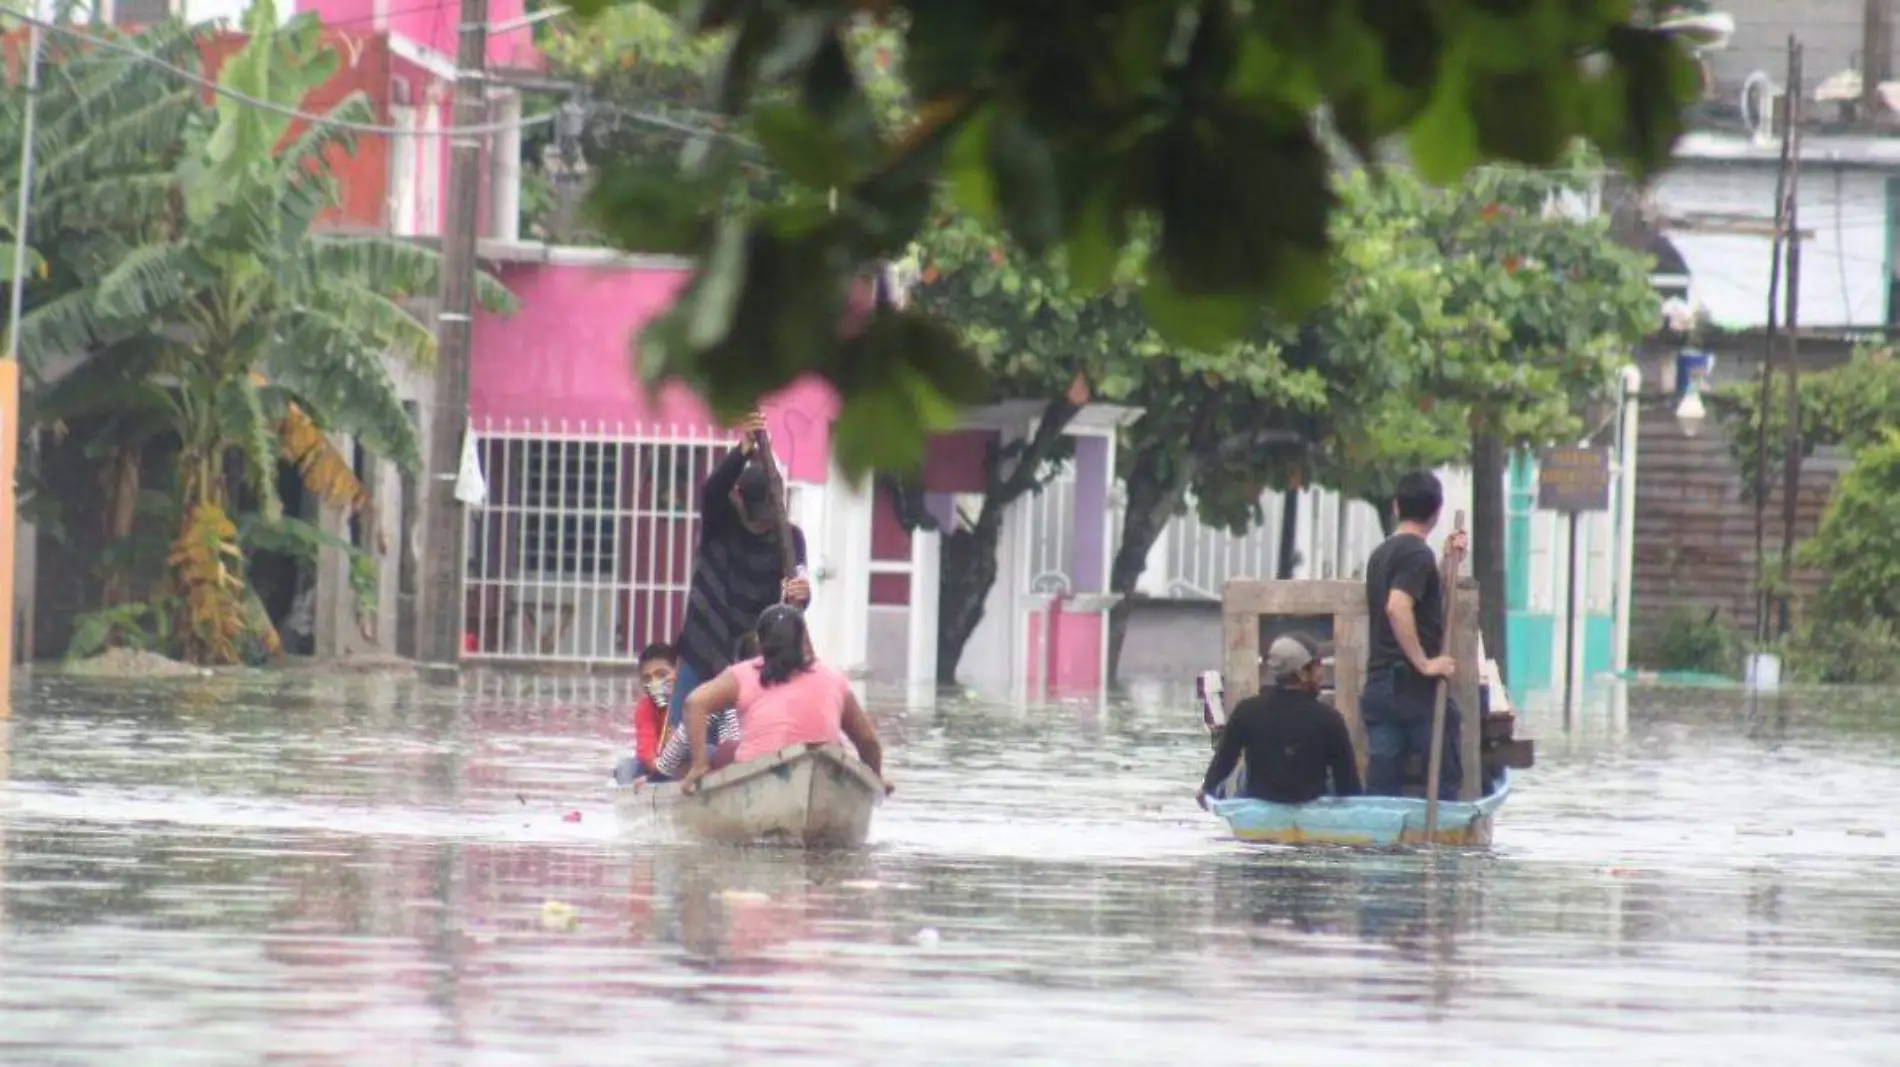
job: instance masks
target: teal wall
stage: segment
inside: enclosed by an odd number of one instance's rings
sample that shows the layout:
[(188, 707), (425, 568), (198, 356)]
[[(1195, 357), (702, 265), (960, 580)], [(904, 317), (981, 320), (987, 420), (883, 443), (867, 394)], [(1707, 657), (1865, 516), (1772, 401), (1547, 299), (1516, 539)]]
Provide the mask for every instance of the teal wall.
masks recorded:
[[(1556, 629), (1560, 620), (1554, 615), (1513, 610), (1507, 618), (1508, 664), (1504, 666), (1507, 686), (1513, 697), (1528, 693), (1561, 690), (1561, 665), (1552, 654), (1553, 643), (1562, 637)], [(1585, 641), (1584, 676), (1586, 680), (1613, 669), (1614, 619), (1606, 614), (1585, 617), (1581, 639)]]
[[(1507, 661), (1502, 665), (1506, 683), (1512, 697), (1562, 688), (1562, 666), (1553, 654), (1561, 618), (1550, 613), (1530, 611), (1532, 515), (1536, 505), (1535, 462), (1526, 454), (1513, 456), (1507, 477), (1506, 520)], [(1586, 679), (1613, 668), (1614, 619), (1608, 615), (1588, 615), (1579, 638), (1585, 642), (1584, 675)]]

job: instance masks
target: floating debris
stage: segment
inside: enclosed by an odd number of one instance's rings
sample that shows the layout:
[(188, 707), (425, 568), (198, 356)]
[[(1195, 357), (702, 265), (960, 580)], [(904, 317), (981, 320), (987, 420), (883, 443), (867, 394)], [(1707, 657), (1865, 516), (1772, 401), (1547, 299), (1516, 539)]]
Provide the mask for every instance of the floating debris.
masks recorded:
[(563, 821), (567, 823), (577, 823), (581, 822), (583, 817), (581, 812), (577, 810), (566, 813), (563, 817)]
[(721, 902), (726, 904), (757, 903), (769, 902), (771, 896), (762, 892), (747, 890), (724, 890), (718, 895)]
[(940, 943), (940, 935), (935, 928), (926, 927), (919, 930), (913, 937), (913, 943), (920, 947), (930, 947)]
[(573, 930), (578, 924), (578, 912), (573, 906), (561, 901), (549, 900), (543, 903), (541, 911), (541, 920), (543, 928), (551, 930)]

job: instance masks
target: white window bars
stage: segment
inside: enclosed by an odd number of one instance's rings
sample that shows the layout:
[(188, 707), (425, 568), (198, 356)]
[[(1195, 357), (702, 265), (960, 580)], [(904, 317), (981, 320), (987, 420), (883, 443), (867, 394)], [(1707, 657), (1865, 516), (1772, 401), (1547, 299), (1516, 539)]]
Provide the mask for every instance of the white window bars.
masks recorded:
[(730, 446), (730, 438), (689, 427), (628, 426), (619, 424), (510, 420), (477, 425), (474, 431), (490, 490), (488, 505), (468, 511), (464, 652), (468, 658), (627, 665), (648, 642), (673, 642), (683, 615), (698, 524), (697, 489)]

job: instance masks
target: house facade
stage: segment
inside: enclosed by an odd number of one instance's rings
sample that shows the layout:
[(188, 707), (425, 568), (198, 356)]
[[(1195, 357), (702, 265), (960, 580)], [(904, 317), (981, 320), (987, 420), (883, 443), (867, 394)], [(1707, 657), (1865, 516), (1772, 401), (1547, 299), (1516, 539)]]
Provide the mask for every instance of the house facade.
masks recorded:
[[(674, 639), (682, 621), (698, 524), (698, 487), (734, 441), (698, 398), (675, 384), (650, 392), (637, 381), (637, 334), (669, 306), (691, 275), (683, 260), (527, 243), (490, 242), (482, 255), (523, 305), (510, 317), (481, 316), (475, 334), (469, 417), (489, 498), (469, 511), (465, 656), (478, 661), (604, 668), (631, 667), (644, 644)], [(809, 614), (821, 653), (847, 669), (898, 682), (935, 684), (941, 532), (902, 522), (889, 489), (847, 479), (832, 458), (830, 425), (838, 410), (836, 395), (820, 382), (799, 382), (761, 402), (788, 488), (790, 517), (805, 530), (814, 600)], [(1001, 575), (964, 662), (963, 681), (999, 695), (1101, 690), (1106, 662), (1106, 590), (1115, 428), (1126, 412), (1095, 404), (1075, 419), (1076, 461), (1060, 480), (1069, 505), (1060, 513), (1020, 506), (1006, 519)], [(1021, 404), (971, 412), (963, 429), (932, 441), (922, 476), (923, 504), (941, 529), (955, 529), (958, 496), (981, 491), (989, 445), (1029, 433), (1039, 412)]]
[[(1896, 195), (1900, 195), (1900, 85), (1893, 82), (1894, 20), (1868, 19), (1866, 6), (1853, 0), (1821, 0), (1797, 5), (1761, 0), (1726, 0), (1717, 6), (1733, 20), (1733, 33), (1704, 54), (1705, 94), (1671, 167), (1646, 190), (1639, 208), (1645, 231), (1679, 261), (1686, 309), (1700, 318), (1700, 329), (1659, 333), (1644, 352), (1644, 392), (1662, 412), (1679, 393), (1679, 366), (1706, 366), (1706, 387), (1756, 380), (1769, 347), (1769, 293), (1775, 292), (1775, 366), (1817, 370), (1846, 360), (1857, 343), (1890, 337), (1895, 320)], [(1635, 560), (1638, 630), (1650, 634), (1680, 617), (1716, 619), (1745, 634), (1756, 629), (1756, 510), (1719, 427), (1687, 438), (1665, 417), (1644, 420)], [(1775, 264), (1773, 239), (1782, 137), (1792, 97), (1800, 98), (1799, 166), (1793, 197), (1801, 271), (1791, 288), (1799, 345), (1786, 337), (1791, 281)], [(1824, 447), (1802, 464), (1793, 507), (1796, 543), (1812, 533), (1847, 459)], [(1772, 475), (1765, 505), (1767, 552), (1780, 553), (1784, 512), (1782, 478)], [(1791, 35), (1802, 45), (1802, 83), (1788, 86), (1787, 45)], [(1870, 56), (1878, 102), (1870, 111), (1861, 102), (1861, 80)], [(1797, 571), (1793, 576), (1796, 602), (1819, 577)]]

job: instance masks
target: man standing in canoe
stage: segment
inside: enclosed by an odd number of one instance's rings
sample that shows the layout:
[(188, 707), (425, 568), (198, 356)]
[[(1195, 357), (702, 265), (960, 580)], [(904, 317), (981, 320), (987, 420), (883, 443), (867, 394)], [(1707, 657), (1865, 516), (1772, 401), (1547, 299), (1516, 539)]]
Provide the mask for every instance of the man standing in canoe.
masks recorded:
[[(1368, 747), (1366, 794), (1378, 796), (1401, 796), (1406, 762), (1412, 755), (1428, 760), (1436, 683), (1454, 674), (1454, 660), (1447, 653), (1444, 617), (1445, 591), (1438, 563), (1426, 540), (1436, 524), (1443, 505), (1443, 489), (1435, 474), (1420, 471), (1401, 477), (1392, 504), (1397, 524), (1395, 532), (1371, 554), (1365, 575), (1370, 637), (1365, 682), (1359, 705)], [(1456, 801), (1461, 780), (1459, 710), (1455, 701), (1447, 699), (1439, 799)], [(1454, 531), (1446, 541), (1446, 553), (1462, 557), (1468, 544), (1464, 531)]]
[[(679, 728), (688, 698), (698, 686), (718, 676), (728, 666), (737, 638), (752, 630), (760, 613), (772, 604), (787, 603), (803, 611), (810, 601), (809, 583), (801, 576), (785, 576), (776, 515), (785, 501), (773, 501), (772, 478), (757, 460), (757, 444), (767, 429), (762, 413), (754, 412), (740, 424), (740, 439), (702, 484), (699, 499), (700, 530), (692, 567), (687, 608), (676, 648), (679, 654), (678, 674), (668, 714), (668, 733)], [(794, 557), (802, 575), (807, 558), (803, 531), (789, 522), (783, 527), (792, 539)]]

